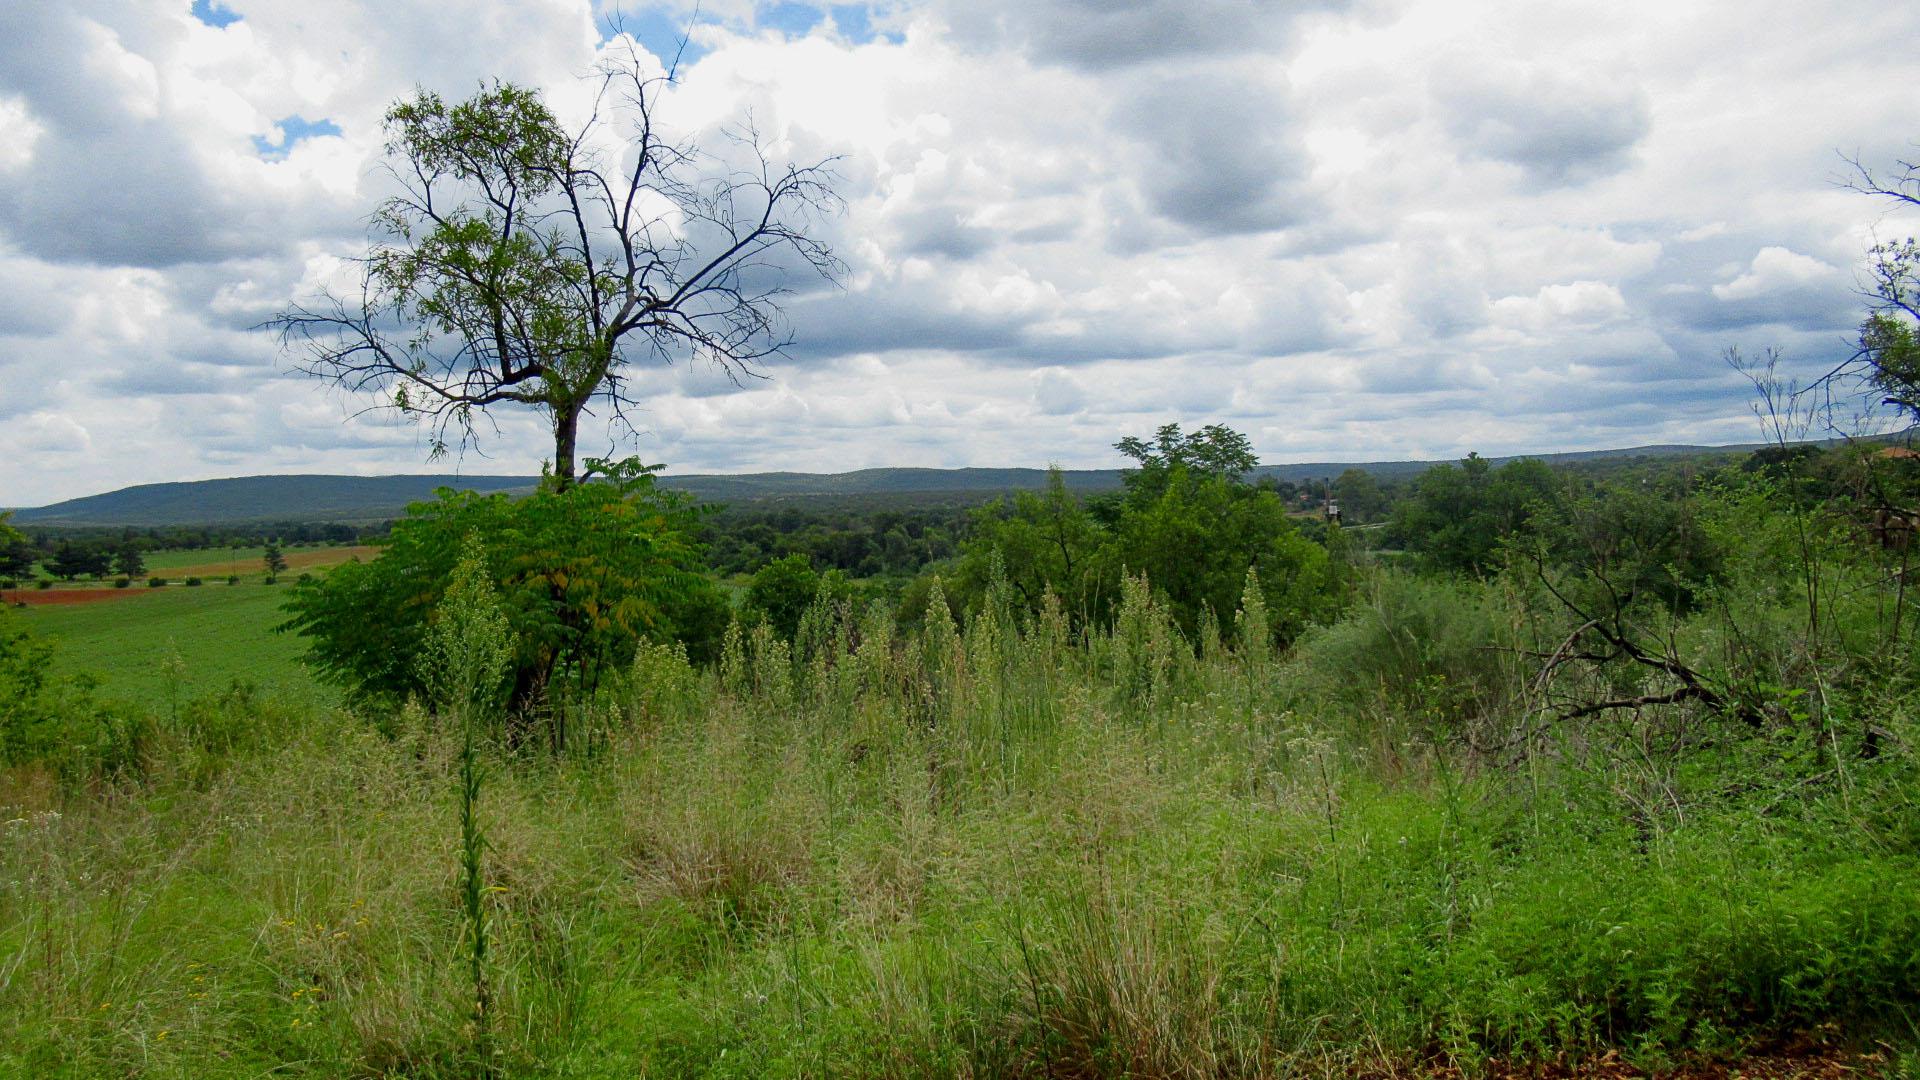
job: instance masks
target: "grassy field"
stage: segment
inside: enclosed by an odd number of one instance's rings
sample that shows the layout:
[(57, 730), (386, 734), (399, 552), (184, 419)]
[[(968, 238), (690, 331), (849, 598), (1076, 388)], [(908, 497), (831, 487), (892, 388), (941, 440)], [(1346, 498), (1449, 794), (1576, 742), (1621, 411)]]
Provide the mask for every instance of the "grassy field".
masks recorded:
[(1920, 729), (1905, 704), (1883, 711), (1881, 752), (1822, 767), (1823, 746), (1786, 725), (1757, 739), (1733, 721), (1662, 713), (1698, 736), (1690, 748), (1597, 724), (1531, 741), (1519, 765), (1434, 737), (1439, 681), (1372, 679), (1404, 623), (1372, 624), (1413, 604), (1456, 623), (1419, 662), (1492, 673), (1497, 592), (1422, 589), (1371, 604), (1290, 656), (1226, 645), (1178, 648), (1164, 613), (1136, 604), (1107, 632), (1076, 643), (1061, 618), (899, 634), (876, 609), (799, 652), (759, 631), (702, 671), (668, 647), (648, 647), (616, 685), (570, 713), (568, 749), (511, 751), (482, 732), (477, 899), (484, 955), (462, 906), (460, 729), (416, 708), (369, 717), (246, 698), (198, 703), (151, 736), (139, 778), (65, 798), (32, 772), (0, 772), (0, 1075), (190, 1077), (1236, 1078), (1502, 1075), (1500, 1061), (1667, 1067), (1774, 1057), (1746, 1075), (1915, 1075), (1911, 1019), (1920, 1014)]
[[(224, 689), (236, 681), (330, 703), (337, 695), (317, 683), (299, 661), (305, 647), (300, 638), (271, 632), (286, 617), (280, 609), (290, 587), (289, 578), (304, 572), (319, 572), (352, 558), (369, 558), (378, 550), (367, 546), (312, 546), (285, 549), (290, 568), (277, 586), (266, 586), (261, 549), (160, 551), (148, 555), (148, 575), (168, 578), (174, 584), (154, 590), (141, 581), (117, 590), (111, 581), (66, 583), (53, 590), (19, 590), (6, 594), (28, 605), (16, 611), (31, 630), (59, 643), (56, 662), (61, 671), (95, 677), (106, 696), (149, 704), (186, 699)], [(192, 575), (207, 583), (187, 588), (179, 582)], [(228, 574), (239, 574), (239, 584), (227, 585)], [(73, 589), (86, 590), (84, 598), (66, 595)], [(88, 603), (60, 602), (88, 598)]]
[[(173, 579), (198, 576), (209, 581), (224, 580), (230, 575), (240, 575), (244, 581), (259, 581), (265, 578), (264, 548), (260, 547), (155, 551), (146, 558), (148, 573)], [(379, 551), (373, 546), (314, 545), (285, 547), (282, 552), (288, 563), (287, 576), (318, 569), (356, 558), (369, 559)]]
[(286, 616), (279, 610), (290, 585), (266, 586), (257, 582), (238, 585), (210, 584), (199, 587), (130, 588), (114, 599), (85, 604), (33, 606), (15, 611), (29, 629), (57, 642), (56, 662), (62, 671), (94, 675), (106, 695), (151, 704), (217, 691), (239, 679), (269, 690), (333, 700), (332, 693), (318, 686), (298, 660), (305, 647), (299, 638), (271, 632)]

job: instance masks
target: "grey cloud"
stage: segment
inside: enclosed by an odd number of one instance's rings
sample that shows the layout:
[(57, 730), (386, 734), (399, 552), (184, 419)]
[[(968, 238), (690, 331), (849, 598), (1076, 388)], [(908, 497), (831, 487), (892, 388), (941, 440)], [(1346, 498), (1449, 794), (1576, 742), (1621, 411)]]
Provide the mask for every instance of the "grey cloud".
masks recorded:
[(1300, 187), (1306, 156), (1282, 92), (1268, 77), (1196, 72), (1148, 82), (1135, 88), (1115, 109), (1117, 123), (1135, 138), (1137, 174), (1150, 206), (1157, 213), (1208, 235), (1277, 229), (1303, 221), (1315, 209)]
[(942, 6), (960, 40), (981, 46), (1021, 49), (1039, 60), (1095, 70), (1122, 67), (1154, 60), (1270, 49), (1286, 42), (1296, 19), (1302, 15), (1346, 8), (1345, 0), (954, 0)]
[[(205, 182), (179, 134), (159, 115), (142, 116), (126, 98), (130, 88), (113, 85), (89, 56), (115, 48), (109, 31), (64, 5), (18, 4), (0, 13), (0, 40), (13, 43), (0, 58), (0, 86), (21, 95), (46, 128), (27, 167), (0, 177), (0, 229), (23, 251), (57, 261), (157, 265), (208, 257), (237, 248), (219, 239), (233, 206)], [(75, 78), (92, 80), (91, 93), (74, 93)], [(139, 72), (131, 69), (127, 77), (137, 84)]]
[(813, 365), (853, 353), (935, 349), (978, 354), (1002, 353), (1022, 345), (1024, 320), (1009, 313), (955, 310), (947, 298), (936, 289), (896, 285), (869, 291), (801, 298), (789, 306), (788, 315), (797, 330), (796, 341), (788, 351), (790, 363)]
[(971, 259), (991, 249), (999, 240), (993, 231), (970, 223), (968, 209), (961, 205), (941, 203), (915, 206), (907, 212), (894, 215), (890, 223), (900, 236), (899, 251), (904, 254), (937, 255), (956, 260)]
[(1452, 66), (1436, 74), (1436, 95), (1445, 110), (1449, 132), (1474, 156), (1518, 166), (1536, 185), (1555, 186), (1578, 184), (1617, 172), (1631, 164), (1633, 150), (1652, 130), (1652, 112), (1646, 93), (1633, 86), (1619, 86), (1607, 72), (1581, 77), (1543, 67)]

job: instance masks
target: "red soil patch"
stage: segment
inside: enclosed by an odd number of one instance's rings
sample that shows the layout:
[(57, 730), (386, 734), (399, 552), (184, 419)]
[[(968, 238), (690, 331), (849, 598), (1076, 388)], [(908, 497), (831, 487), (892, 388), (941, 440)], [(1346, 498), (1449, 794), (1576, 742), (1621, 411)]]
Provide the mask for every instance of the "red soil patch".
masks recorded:
[(0, 591), (0, 603), (10, 606), (18, 603), (34, 606), (49, 606), (91, 603), (145, 595), (149, 590), (144, 587), (130, 587), (124, 589), (108, 587), (103, 588), (27, 589)]

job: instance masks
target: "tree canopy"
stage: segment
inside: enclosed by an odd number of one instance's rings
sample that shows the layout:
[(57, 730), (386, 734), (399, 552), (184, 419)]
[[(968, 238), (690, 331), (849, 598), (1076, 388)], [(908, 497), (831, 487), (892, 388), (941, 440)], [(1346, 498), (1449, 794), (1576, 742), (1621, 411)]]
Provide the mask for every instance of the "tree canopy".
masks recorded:
[[(1868, 313), (1860, 327), (1857, 353), (1838, 371), (1858, 373), (1884, 404), (1892, 405), (1909, 421), (1920, 420), (1920, 240), (1909, 237), (1875, 244), (1869, 251)], [(1897, 173), (1887, 178), (1855, 161), (1854, 190), (1912, 208), (1920, 208), (1920, 161), (1900, 161)]]
[(1168, 423), (1149, 440), (1128, 436), (1114, 445), (1140, 465), (1124, 474), (1120, 497), (1085, 507), (1065, 489), (1064, 478), (1054, 469), (1045, 493), (1023, 492), (980, 510), (955, 585), (961, 594), (978, 594), (998, 571), (1024, 606), (1036, 611), (1050, 589), (1077, 619), (1098, 621), (1107, 617), (1121, 596), (1123, 578), (1143, 574), (1187, 633), (1196, 632), (1204, 618), (1228, 619), (1242, 601), (1250, 570), (1256, 571), (1272, 634), (1286, 640), (1338, 606), (1341, 578), (1325, 547), (1300, 535), (1279, 494), (1244, 479), (1259, 464), (1247, 435), (1215, 424), (1188, 434)]
[(775, 165), (750, 130), (736, 139), (730, 166), (665, 137), (656, 123), (655, 107), (666, 80), (634, 56), (602, 66), (592, 112), (579, 125), (565, 126), (535, 90), (496, 81), (456, 104), (423, 89), (391, 106), (385, 117), (387, 170), (400, 192), (378, 207), (358, 289), (346, 297), (329, 293), (291, 306), (270, 323), (306, 370), (430, 426), (434, 455), (471, 440), (496, 407), (532, 407), (546, 414), (555, 441), (551, 469), (562, 489), (574, 483), (580, 420), (593, 407), (630, 432), (626, 413), (635, 404), (629, 370), (641, 361), (710, 363), (736, 379), (758, 375), (760, 363), (780, 354), (790, 340), (778, 301), (797, 272), (833, 277), (841, 266), (814, 230), (838, 204), (827, 163)]

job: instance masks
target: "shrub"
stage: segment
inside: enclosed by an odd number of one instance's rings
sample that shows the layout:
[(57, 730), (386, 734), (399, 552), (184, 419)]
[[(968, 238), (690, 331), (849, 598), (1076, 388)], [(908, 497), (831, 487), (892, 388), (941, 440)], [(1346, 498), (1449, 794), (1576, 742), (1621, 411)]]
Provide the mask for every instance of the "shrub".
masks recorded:
[(1518, 690), (1508, 654), (1495, 647), (1512, 633), (1495, 585), (1389, 573), (1380, 575), (1343, 620), (1308, 635), (1300, 645), (1301, 673), (1319, 692), (1364, 714), (1382, 705), (1395, 715), (1417, 720), (1426, 734), (1456, 733), (1459, 725), (1488, 715)]
[(0, 578), (0, 590), (12, 590), (17, 589), (21, 586), (18, 580), (10, 577)]
[(124, 589), (129, 587), (131, 583), (131, 579), (126, 577), (120, 577), (113, 582), (116, 589)]
[(814, 571), (807, 556), (797, 553), (768, 563), (753, 575), (745, 599), (749, 611), (766, 620), (781, 639), (791, 641), (799, 628), (803, 614), (818, 600), (849, 601), (852, 596), (852, 585), (836, 569), (820, 575)]
[(158, 576), (153, 576), (148, 579), (147, 583), (149, 588), (158, 588), (163, 587), (168, 583), (165, 578)]
[(230, 586), (239, 584), (240, 580), (240, 576), (236, 574), (230, 574), (227, 578), (226, 583)]
[(28, 633), (0, 611), (0, 765), (41, 764), (50, 767), (65, 780), (113, 772), (138, 764), (152, 727), (147, 721), (121, 713), (93, 698), (91, 681), (53, 673), (53, 646)]
[(287, 606), (293, 617), (283, 626), (311, 639), (308, 660), (325, 677), (361, 697), (403, 698), (423, 691), (417, 663), (432, 619), (468, 537), (477, 535), (511, 629), (515, 652), (510, 678), (514, 708), (530, 707), (551, 687), (587, 694), (606, 673), (626, 667), (640, 641), (684, 639), (697, 660), (711, 654), (726, 624), (726, 600), (701, 570), (693, 533), (697, 512), (684, 496), (655, 487), (651, 468), (630, 462), (590, 465), (606, 479), (559, 491), (548, 485), (521, 499), (442, 489), (436, 502), (415, 504), (393, 528), (389, 545), (371, 563), (348, 562), (320, 578), (298, 580)]
[(197, 577), (187, 577), (184, 583), (187, 587), (197, 587), (203, 584), (202, 578)]
[(50, 579), (41, 579), (36, 582), (36, 588), (42, 590), (46, 590), (51, 588), (53, 583)]

